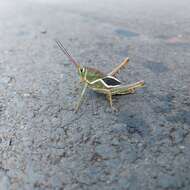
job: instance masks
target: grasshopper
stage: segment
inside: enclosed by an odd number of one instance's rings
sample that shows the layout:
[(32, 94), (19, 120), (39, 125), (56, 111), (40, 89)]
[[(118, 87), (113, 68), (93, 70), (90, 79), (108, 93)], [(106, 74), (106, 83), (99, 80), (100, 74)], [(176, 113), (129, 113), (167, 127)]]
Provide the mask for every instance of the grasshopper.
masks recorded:
[(112, 96), (115, 95), (124, 95), (134, 93), (136, 88), (142, 87), (144, 86), (144, 82), (143, 80), (129, 85), (122, 85), (121, 81), (116, 78), (115, 75), (128, 64), (129, 60), (128, 56), (123, 62), (113, 69), (110, 73), (106, 74), (94, 68), (82, 66), (76, 61), (62, 44), (59, 40), (55, 40), (57, 44), (64, 54), (68, 57), (69, 61), (75, 65), (77, 69), (80, 78), (80, 82), (85, 84), (84, 85), (83, 90), (77, 103), (75, 111), (77, 112), (80, 106), (87, 87), (95, 91), (95, 92), (105, 94), (108, 100), (111, 107), (114, 111), (117, 110), (113, 105), (112, 100)]

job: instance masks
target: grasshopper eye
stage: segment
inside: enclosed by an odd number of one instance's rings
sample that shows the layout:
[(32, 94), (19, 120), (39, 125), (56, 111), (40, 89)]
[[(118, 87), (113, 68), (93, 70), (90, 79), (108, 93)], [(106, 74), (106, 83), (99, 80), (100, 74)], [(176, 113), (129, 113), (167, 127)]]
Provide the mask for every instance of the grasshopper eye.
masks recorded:
[(85, 72), (85, 68), (84, 67), (80, 69), (80, 72), (83, 73)]

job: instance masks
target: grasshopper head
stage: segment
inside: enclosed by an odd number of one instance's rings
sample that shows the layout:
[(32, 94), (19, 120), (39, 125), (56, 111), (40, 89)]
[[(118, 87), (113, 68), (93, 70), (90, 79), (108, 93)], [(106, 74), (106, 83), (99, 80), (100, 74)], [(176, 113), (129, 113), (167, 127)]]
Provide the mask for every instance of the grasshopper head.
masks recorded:
[(85, 78), (86, 72), (86, 68), (82, 66), (79, 66), (78, 69), (78, 73), (81, 80), (82, 81), (84, 81), (86, 77)]

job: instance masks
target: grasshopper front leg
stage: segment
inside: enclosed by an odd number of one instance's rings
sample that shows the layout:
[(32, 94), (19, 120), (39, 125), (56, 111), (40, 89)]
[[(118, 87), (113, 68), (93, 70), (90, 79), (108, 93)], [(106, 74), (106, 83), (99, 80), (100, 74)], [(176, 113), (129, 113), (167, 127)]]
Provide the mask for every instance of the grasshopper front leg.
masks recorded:
[(87, 88), (88, 84), (89, 83), (85, 83), (81, 94), (76, 106), (75, 111), (76, 112), (77, 112), (79, 108), (82, 101), (82, 99)]
[(107, 95), (106, 96), (108, 100), (113, 111), (117, 111), (117, 109), (113, 106), (112, 97), (112, 93), (109, 89), (107, 92)]
[(117, 109), (113, 106), (112, 97), (112, 93), (111, 89), (93, 89), (98, 92), (106, 95), (107, 100), (108, 100), (110, 105), (112, 109), (112, 110), (117, 111)]

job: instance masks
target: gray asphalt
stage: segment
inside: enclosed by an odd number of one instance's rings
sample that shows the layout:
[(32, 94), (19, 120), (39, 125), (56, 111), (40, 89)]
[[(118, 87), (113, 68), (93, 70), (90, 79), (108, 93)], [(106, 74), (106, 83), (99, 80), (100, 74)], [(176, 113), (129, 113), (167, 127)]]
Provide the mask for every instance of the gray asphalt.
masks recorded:
[[(99, 0), (95, 1), (79, 0), (65, 1), (25, 0), (0, 0), (0, 190), (32, 190), (50, 189), (61, 190), (99, 190), (190, 190), (190, 60), (190, 2), (186, 0), (181, 1), (173, 0), (145, 1)], [(89, 66), (98, 68), (105, 73), (109, 72), (127, 56), (130, 56), (130, 64), (117, 76), (123, 83), (128, 84), (144, 79), (146, 83), (145, 88), (137, 90), (133, 95), (114, 97), (114, 106), (120, 111), (113, 113), (105, 97), (88, 90), (83, 103), (78, 113), (74, 113), (73, 109), (81, 91), (81, 87), (75, 68), (61, 52), (55, 43), (55, 38), (60, 40), (80, 63)]]

